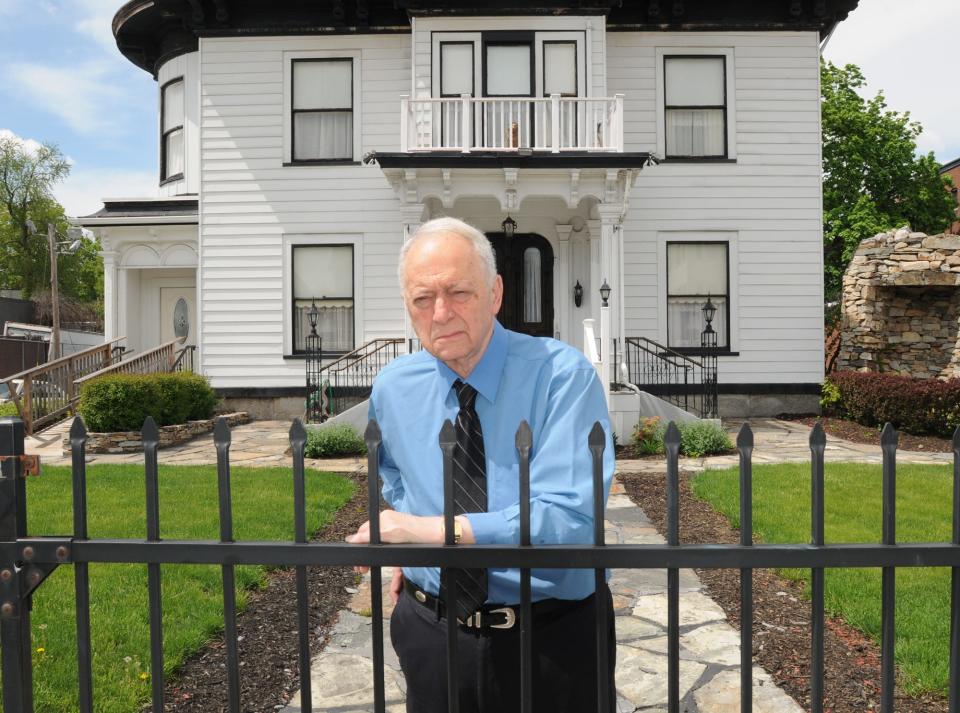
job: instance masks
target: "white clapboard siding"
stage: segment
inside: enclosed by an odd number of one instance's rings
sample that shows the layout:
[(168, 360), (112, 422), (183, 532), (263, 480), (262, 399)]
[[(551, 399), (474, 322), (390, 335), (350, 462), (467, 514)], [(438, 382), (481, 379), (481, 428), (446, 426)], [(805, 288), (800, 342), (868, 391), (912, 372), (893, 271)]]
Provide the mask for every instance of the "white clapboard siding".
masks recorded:
[(290, 119), (284, 115), (284, 53), (347, 53), (359, 59), (360, 95), (354, 101), (361, 120), (361, 152), (399, 150), (399, 97), (410, 91), (410, 35), (208, 38), (202, 39), (199, 156), (201, 185), (200, 302), (202, 368), (216, 387), (268, 387), (303, 386), (304, 361), (284, 358), (290, 343), (290, 269), (284, 249), (293, 239), (329, 238), (353, 241), (363, 283), (355, 285), (356, 345), (372, 337), (403, 336), (404, 322), (394, 268), (402, 239), (399, 205), (390, 186), (377, 166), (284, 166), (284, 145)]
[(734, 122), (736, 163), (667, 163), (643, 170), (633, 191), (624, 232), (625, 334), (666, 340), (666, 281), (663, 244), (670, 238), (717, 237), (726, 230), (731, 239), (730, 291), (736, 314), (732, 314), (732, 347), (740, 355), (719, 359), (721, 383), (777, 383), (820, 382), (823, 368), (822, 239), (820, 176), (819, 71), (818, 39), (815, 33), (608, 33), (606, 40), (608, 92), (625, 94), (625, 149), (656, 152), (659, 127), (657, 123), (657, 92), (662, 91), (656, 69), (657, 48), (688, 49), (715, 48), (732, 51), (735, 110), (728, 119)]

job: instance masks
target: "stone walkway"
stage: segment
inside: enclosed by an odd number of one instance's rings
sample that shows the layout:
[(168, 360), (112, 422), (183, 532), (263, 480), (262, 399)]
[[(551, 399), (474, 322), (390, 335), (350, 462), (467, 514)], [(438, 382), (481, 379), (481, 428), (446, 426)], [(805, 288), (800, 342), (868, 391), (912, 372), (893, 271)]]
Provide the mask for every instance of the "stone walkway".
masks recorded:
[[(616, 570), (610, 582), (616, 608), (618, 713), (641, 711), (652, 713), (666, 710), (666, 575), (664, 570)], [(739, 709), (739, 634), (727, 622), (722, 609), (708, 597), (694, 571), (681, 570), (681, 711), (688, 713), (736, 713)], [(372, 710), (372, 667), (369, 575), (365, 576), (346, 610), (341, 612), (329, 645), (315, 657), (312, 669), (315, 712), (362, 713)], [(287, 422), (259, 421), (234, 428), (230, 453), (231, 463), (261, 466), (289, 464)], [(809, 461), (808, 428), (804, 424), (768, 419), (751, 420), (755, 438), (754, 463)], [(640, 509), (633, 504), (616, 481), (607, 508), (607, 541), (611, 543), (650, 544), (665, 542)], [(753, 667), (755, 713), (801, 713), (801, 707), (772, 682), (768, 674), (759, 667)], [(389, 640), (389, 604), (384, 611), (387, 710), (391, 713), (404, 713), (404, 681)], [(216, 462), (212, 434), (159, 452), (159, 462), (167, 464), (198, 464)], [(60, 451), (62, 435), (69, 431), (70, 421), (28, 440), (27, 453), (40, 453), (44, 464), (69, 464)], [(880, 463), (880, 448), (829, 438), (825, 460)], [(681, 468), (688, 471), (738, 465), (738, 455), (681, 460)], [(307, 462), (310, 466), (337, 472), (354, 472), (366, 467), (365, 457)], [(952, 454), (901, 452), (896, 456), (899, 463), (952, 463)], [(618, 461), (618, 472), (665, 470), (664, 460)], [(142, 463), (142, 454), (124, 455), (89, 455), (89, 463)], [(741, 422), (732, 421), (723, 423), (735, 438)], [(300, 713), (297, 697), (281, 713)], [(385, 568), (382, 580), (387, 587), (392, 573)], [(386, 591), (382, 601), (390, 603)]]

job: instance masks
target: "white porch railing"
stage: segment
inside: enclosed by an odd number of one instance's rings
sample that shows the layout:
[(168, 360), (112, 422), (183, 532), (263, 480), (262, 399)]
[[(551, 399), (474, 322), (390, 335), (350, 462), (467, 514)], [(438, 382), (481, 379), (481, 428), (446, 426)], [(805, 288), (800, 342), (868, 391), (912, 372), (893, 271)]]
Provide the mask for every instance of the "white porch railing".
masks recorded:
[(404, 96), (401, 101), (401, 151), (406, 152), (447, 150), (468, 153), (475, 150), (506, 151), (525, 149), (558, 153), (565, 151), (623, 151), (623, 94), (609, 98), (562, 97), (554, 94), (547, 98), (476, 98), (466, 95), (456, 98), (422, 98), (414, 99)]

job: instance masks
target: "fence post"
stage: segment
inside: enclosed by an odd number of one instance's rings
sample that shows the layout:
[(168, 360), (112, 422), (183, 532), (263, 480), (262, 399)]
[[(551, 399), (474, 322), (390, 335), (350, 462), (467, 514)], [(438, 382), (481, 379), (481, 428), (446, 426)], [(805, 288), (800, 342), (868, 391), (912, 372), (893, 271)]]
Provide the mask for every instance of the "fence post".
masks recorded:
[[(25, 569), (18, 573), (14, 561), (0, 561), (0, 650), (2, 654), (3, 689), (3, 705), (5, 713), (33, 713), (32, 660), (30, 630), (30, 597), (20, 597), (27, 585), (23, 578)], [(6, 545), (5, 552), (14, 552), (17, 538), (26, 536), (26, 495), (20, 456), (24, 454), (25, 425), (21, 419), (3, 418), (0, 422), (0, 545)]]

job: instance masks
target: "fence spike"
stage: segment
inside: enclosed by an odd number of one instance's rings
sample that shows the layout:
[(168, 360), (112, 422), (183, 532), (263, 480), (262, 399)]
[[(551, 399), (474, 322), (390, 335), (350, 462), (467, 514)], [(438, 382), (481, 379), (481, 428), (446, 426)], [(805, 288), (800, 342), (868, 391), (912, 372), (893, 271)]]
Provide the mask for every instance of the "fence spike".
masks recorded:
[(599, 422), (595, 422), (588, 436), (588, 444), (591, 449), (599, 448), (600, 449), (604, 448), (606, 443), (606, 438), (604, 430)]
[(664, 442), (665, 446), (674, 446), (679, 447), (681, 440), (680, 431), (674, 421), (670, 421), (664, 434)]
[(884, 427), (881, 434), (881, 446), (891, 446), (896, 447), (899, 439), (899, 433), (890, 422), (887, 422)]
[(86, 442), (88, 433), (81, 417), (77, 415), (71, 427), (69, 436), (71, 443), (82, 442)]
[(820, 421), (817, 421), (810, 434), (809, 439), (809, 443), (810, 447), (822, 447), (826, 445), (826, 435), (824, 430)]
[(515, 443), (516, 449), (522, 453), (529, 452), (532, 446), (532, 431), (527, 421), (524, 419), (520, 423), (516, 432)]
[(159, 430), (155, 421), (152, 416), (147, 416), (143, 424), (141, 432), (142, 439), (145, 446), (155, 444), (159, 442)]
[(295, 418), (289, 430), (289, 440), (292, 446), (303, 446), (307, 439), (307, 432), (299, 418)]
[(216, 422), (214, 430), (214, 440), (215, 444), (230, 444), (232, 439), (230, 428), (225, 417), (219, 416)]
[(372, 451), (374, 447), (380, 445), (382, 442), (382, 435), (381, 430), (377, 421), (373, 419), (370, 419), (364, 433), (364, 438), (368, 451)]
[(956, 452), (960, 451), (960, 425), (955, 430), (952, 439), (952, 451)]
[(749, 423), (750, 422), (744, 422), (738, 432), (736, 444), (738, 448), (753, 448), (754, 444), (754, 435)]
[(455, 429), (450, 419), (446, 419), (441, 428), (439, 436), (439, 444), (442, 449), (449, 447), (452, 448), (456, 445), (456, 438)]

